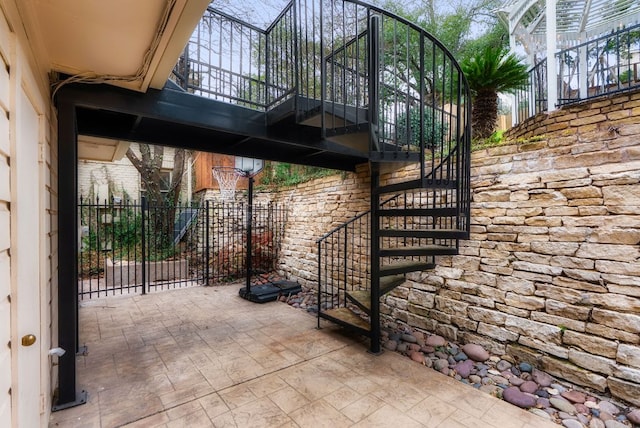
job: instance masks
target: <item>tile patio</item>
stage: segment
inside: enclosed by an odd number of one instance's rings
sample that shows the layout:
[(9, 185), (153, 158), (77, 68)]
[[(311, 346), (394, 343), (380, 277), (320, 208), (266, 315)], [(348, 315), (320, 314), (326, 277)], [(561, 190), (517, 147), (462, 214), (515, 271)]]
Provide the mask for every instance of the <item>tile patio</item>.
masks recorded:
[(109, 297), (80, 303), (80, 343), (88, 345), (89, 355), (78, 357), (78, 383), (89, 392), (88, 404), (54, 413), (49, 427), (313, 427), (443, 427), (550, 428), (558, 426), (391, 352), (376, 357), (367, 353), (367, 342), (361, 338), (348, 336), (341, 330), (324, 321), (322, 330), (316, 330), (316, 317), (282, 303), (253, 304), (238, 297), (239, 285), (185, 288), (145, 295)]

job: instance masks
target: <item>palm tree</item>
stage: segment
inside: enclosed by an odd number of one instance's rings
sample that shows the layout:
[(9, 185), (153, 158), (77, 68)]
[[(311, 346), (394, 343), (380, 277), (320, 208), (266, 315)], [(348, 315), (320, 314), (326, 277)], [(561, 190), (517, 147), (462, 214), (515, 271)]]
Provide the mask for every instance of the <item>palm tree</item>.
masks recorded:
[(527, 66), (514, 54), (509, 52), (507, 48), (487, 46), (483, 51), (463, 62), (461, 66), (466, 77), (473, 96), (472, 119), (473, 138), (488, 138), (494, 131), (496, 126), (498, 107), (498, 93), (513, 93), (527, 85), (528, 79)]

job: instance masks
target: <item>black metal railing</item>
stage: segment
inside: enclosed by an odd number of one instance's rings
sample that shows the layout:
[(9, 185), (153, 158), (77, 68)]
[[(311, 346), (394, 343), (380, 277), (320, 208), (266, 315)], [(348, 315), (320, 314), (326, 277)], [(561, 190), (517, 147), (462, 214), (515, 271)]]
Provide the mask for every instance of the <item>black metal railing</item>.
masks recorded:
[(516, 91), (514, 95), (515, 103), (513, 107), (516, 111), (517, 122), (521, 122), (541, 112), (547, 111), (548, 107), (547, 84), (547, 60), (544, 59), (529, 70), (529, 77), (527, 86)]
[[(611, 33), (562, 50), (556, 54), (558, 106), (566, 105), (606, 95), (614, 94), (640, 88), (640, 24), (612, 31)], [(518, 123), (549, 109), (546, 57), (529, 70), (529, 82), (528, 87), (517, 92), (515, 96), (516, 119)]]
[(323, 136), (331, 137), (370, 129), (373, 137), (371, 149), (378, 159), (391, 160), (414, 156), (447, 157), (459, 145), (465, 146), (469, 140), (470, 95), (461, 70), (450, 52), (432, 35), (410, 22), (383, 9), (355, 0), (292, 0), (268, 29), (263, 30), (209, 7), (176, 67), (173, 75), (178, 84), (191, 92), (265, 111), (269, 110), (289, 99), (295, 100), (291, 107), (300, 121), (319, 112)]
[(323, 310), (346, 306), (346, 291), (370, 290), (370, 272), (370, 212), (367, 211), (340, 225), (324, 235), (316, 241), (318, 256), (318, 317)]
[[(78, 256), (79, 296), (83, 299), (119, 294), (140, 293), (196, 285), (208, 285), (246, 277), (246, 202), (206, 202), (197, 205), (187, 204), (168, 205), (142, 202), (122, 201), (116, 202), (81, 199), (78, 206), (81, 223), (81, 247)], [(256, 274), (275, 271), (285, 226), (285, 211), (275, 204), (255, 204), (252, 213), (252, 272)]]
[(609, 34), (561, 51), (556, 54), (558, 67), (559, 84), (558, 91), (558, 104), (563, 105), (593, 98), (606, 94), (612, 94), (640, 87), (640, 24), (613, 31)]

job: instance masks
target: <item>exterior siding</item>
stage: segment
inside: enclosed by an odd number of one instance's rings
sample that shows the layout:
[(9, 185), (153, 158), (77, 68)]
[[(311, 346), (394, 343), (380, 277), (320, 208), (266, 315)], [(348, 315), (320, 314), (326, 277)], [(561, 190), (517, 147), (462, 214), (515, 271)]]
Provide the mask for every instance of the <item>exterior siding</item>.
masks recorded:
[(9, 71), (10, 35), (6, 20), (0, 9), (0, 426), (12, 426), (11, 390), (12, 372), (11, 350), (9, 345), (11, 341), (11, 312), (10, 295), (11, 291), (10, 228), (10, 135), (9, 131), (10, 81)]
[[(56, 369), (53, 359), (48, 357), (47, 352), (57, 341), (54, 315), (57, 311), (57, 202), (57, 164), (54, 114), (50, 98), (47, 73), (37, 61), (37, 49), (27, 37), (15, 0), (0, 0), (0, 427), (30, 426), (47, 426), (50, 414)], [(40, 326), (32, 332), (37, 335), (37, 363), (27, 368), (35, 380), (37, 400), (22, 403), (22, 409), (29, 409), (28, 419), (37, 421), (36, 425), (21, 419), (26, 413), (19, 411), (17, 397), (23, 380), (18, 373), (18, 355), (20, 336), (16, 323), (18, 319), (16, 309), (22, 290), (16, 272), (17, 259), (15, 255), (22, 242), (14, 233), (19, 218), (15, 218), (15, 209), (23, 198), (37, 198), (39, 205), (37, 224), (27, 225), (38, 232), (39, 248), (33, 259), (33, 269), (37, 269), (37, 294), (25, 303), (32, 308), (26, 316), (33, 317)], [(36, 195), (22, 195), (17, 192), (17, 168), (16, 148), (28, 143), (37, 145), (38, 165), (31, 173), (38, 190)], [(25, 116), (20, 109), (20, 98), (27, 96), (39, 116), (25, 126), (37, 130), (37, 142), (22, 140)]]

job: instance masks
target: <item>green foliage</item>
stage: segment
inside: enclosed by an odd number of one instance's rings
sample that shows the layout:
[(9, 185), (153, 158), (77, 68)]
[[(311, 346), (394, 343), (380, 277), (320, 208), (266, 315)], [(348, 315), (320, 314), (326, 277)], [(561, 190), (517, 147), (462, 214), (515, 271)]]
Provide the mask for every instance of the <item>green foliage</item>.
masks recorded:
[[(406, 145), (419, 146), (421, 138), (420, 134), (421, 124), (419, 107), (412, 107), (407, 115), (406, 111), (399, 115), (396, 123), (397, 143)], [(425, 106), (423, 114), (422, 141), (425, 140), (425, 147), (433, 147), (440, 146), (447, 131), (447, 124), (442, 121), (442, 114), (437, 112), (433, 109)]]
[(510, 53), (507, 48), (501, 47), (486, 46), (483, 50), (476, 55), (464, 61), (461, 66), (469, 84), (471, 90), (475, 95), (480, 92), (489, 90), (494, 92), (511, 93), (526, 86), (528, 81), (528, 67), (514, 53)]
[(480, 150), (501, 145), (505, 143), (504, 136), (503, 137), (504, 131), (498, 130), (485, 139), (477, 139), (472, 141), (471, 149), (474, 151)]
[(504, 47), (498, 47), (486, 46), (479, 54), (462, 62), (461, 67), (466, 77), (473, 96), (472, 119), (473, 138), (485, 139), (494, 132), (496, 126), (498, 107), (498, 93), (513, 93), (517, 90), (523, 88), (527, 85), (529, 76), (527, 67), (515, 54), (511, 53)]
[(260, 180), (260, 185), (279, 187), (291, 186), (317, 178), (330, 175), (335, 174), (335, 170), (317, 167), (278, 162), (267, 161), (265, 165), (264, 171)]

